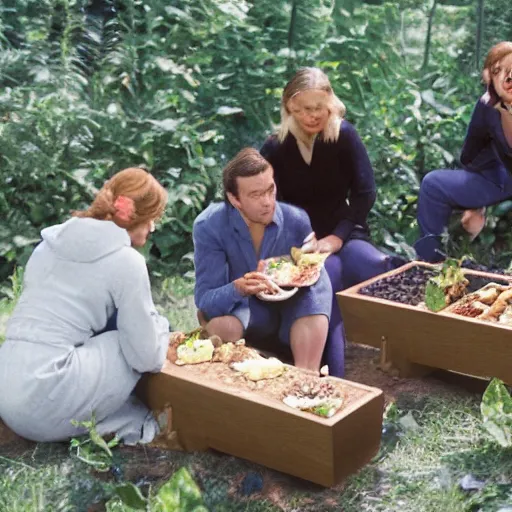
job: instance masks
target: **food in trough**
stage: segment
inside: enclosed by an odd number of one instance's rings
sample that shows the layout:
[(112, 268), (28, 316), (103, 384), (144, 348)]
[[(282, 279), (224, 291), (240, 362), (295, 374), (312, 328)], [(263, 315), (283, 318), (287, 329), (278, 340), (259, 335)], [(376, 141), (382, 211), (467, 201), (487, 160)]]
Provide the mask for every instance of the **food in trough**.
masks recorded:
[(287, 366), (275, 357), (265, 358), (256, 350), (245, 345), (245, 339), (223, 343), (218, 336), (211, 336), (207, 339), (200, 339), (207, 334), (201, 328), (188, 333), (172, 332), (170, 338), (170, 346), (175, 348), (174, 353), (171, 352), (170, 362), (179, 366), (190, 365), (188, 371), (204, 375), (206, 380), (210, 379), (239, 388), (247, 388), (283, 402), (290, 407), (326, 418), (333, 416), (345, 403), (345, 389), (335, 382), (331, 382), (329, 377), (316, 376), (297, 368)]
[(212, 362), (219, 362), (229, 364), (244, 361), (250, 359), (264, 359), (256, 350), (246, 346), (244, 338), (235, 342), (227, 342), (218, 347), (214, 352)]
[(503, 291), (499, 295), (486, 313), (482, 315), (482, 319), (486, 320), (495, 321), (499, 321), (500, 318), (506, 310), (508, 306), (512, 303), (512, 287)]
[(248, 379), (252, 381), (257, 381), (265, 379), (270, 379), (278, 377), (284, 373), (285, 367), (283, 363), (276, 358), (272, 357), (268, 359), (260, 358), (262, 359), (250, 359), (240, 362), (236, 362), (231, 365), (233, 369), (241, 373)]
[(469, 281), (465, 276), (461, 266), (462, 260), (447, 259), (443, 263), (440, 268), (437, 276), (430, 278), (426, 286), (425, 293), (425, 303), (428, 309), (435, 312), (442, 310), (447, 306), (455, 302), (467, 293), (467, 288)]
[(341, 393), (337, 391), (334, 385), (326, 379), (311, 378), (297, 381), (288, 389), (283, 398), (283, 403), (294, 408), (328, 418), (334, 415), (340, 408), (344, 401)]
[(442, 313), (450, 313), (473, 318), (489, 321), (500, 321), (500, 323), (507, 323), (508, 313), (501, 321), (501, 316), (505, 313), (512, 302), (512, 287), (506, 286), (495, 283), (489, 283), (480, 289), (472, 293), (465, 296), (446, 308)]
[(177, 357), (175, 364), (179, 365), (192, 364), (196, 364), (204, 362), (211, 361), (214, 351), (214, 347), (212, 341), (209, 339), (202, 340), (201, 338), (197, 340), (193, 340), (183, 343), (177, 347), (176, 354), (177, 352)]

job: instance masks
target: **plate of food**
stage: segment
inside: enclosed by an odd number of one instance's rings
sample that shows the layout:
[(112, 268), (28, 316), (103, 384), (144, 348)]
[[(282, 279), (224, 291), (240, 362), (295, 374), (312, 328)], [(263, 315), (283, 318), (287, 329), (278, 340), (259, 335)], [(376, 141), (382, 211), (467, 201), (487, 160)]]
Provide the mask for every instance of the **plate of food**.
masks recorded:
[(269, 258), (261, 261), (258, 266), (258, 271), (261, 272), (280, 288), (298, 288), (311, 286), (317, 282), (320, 276), (325, 261), (330, 253), (305, 253), (300, 248), (293, 247), (290, 255)]
[(272, 293), (268, 292), (261, 292), (256, 295), (261, 300), (271, 302), (277, 302), (286, 300), (292, 297), (297, 293), (299, 289), (298, 287), (294, 287), (290, 289), (285, 289), (281, 288), (273, 283), (274, 284)]

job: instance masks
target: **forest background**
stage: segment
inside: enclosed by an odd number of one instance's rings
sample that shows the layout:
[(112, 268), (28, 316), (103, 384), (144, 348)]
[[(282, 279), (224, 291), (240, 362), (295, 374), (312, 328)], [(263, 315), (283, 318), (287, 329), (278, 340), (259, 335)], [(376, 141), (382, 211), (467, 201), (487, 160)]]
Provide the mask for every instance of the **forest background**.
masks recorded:
[[(244, 146), (260, 147), (279, 121), (279, 102), (283, 87), (299, 66), (317, 65), (328, 73), (336, 93), (347, 105), (347, 119), (354, 124), (367, 148), (375, 171), (379, 195), (370, 217), (373, 237), (380, 248), (413, 257), (412, 244), (417, 236), (416, 207), (420, 179), (432, 169), (457, 167), (462, 142), (475, 102), (483, 90), (479, 71), (489, 47), (500, 40), (512, 40), (512, 11), (505, 0), (401, 0), (397, 2), (341, 0), (1, 0), (0, 5), (0, 283), (6, 285), (16, 266), (23, 266), (38, 240), (41, 228), (66, 220), (71, 210), (85, 207), (105, 180), (121, 168), (144, 164), (169, 190), (169, 208), (145, 251), (153, 278), (175, 275), (193, 277), (191, 228), (195, 218), (211, 201), (220, 198), (221, 167)], [(485, 230), (471, 245), (455, 231), (446, 239), (448, 252), (455, 255), (472, 254), (482, 263), (508, 267), (512, 256), (512, 200), (490, 208)]]

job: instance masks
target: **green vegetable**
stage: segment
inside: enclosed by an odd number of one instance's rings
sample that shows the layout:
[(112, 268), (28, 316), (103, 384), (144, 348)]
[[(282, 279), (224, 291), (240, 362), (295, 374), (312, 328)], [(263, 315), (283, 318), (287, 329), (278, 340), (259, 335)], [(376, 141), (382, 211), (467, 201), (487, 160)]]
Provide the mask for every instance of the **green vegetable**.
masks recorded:
[(155, 512), (208, 512), (208, 510), (204, 505), (200, 489), (186, 468), (182, 467), (173, 475), (169, 481), (162, 486), (159, 490), (151, 510)]
[(329, 417), (329, 415), (331, 411), (331, 407), (327, 405), (320, 405), (313, 408), (312, 412), (317, 415), (325, 417)]
[(202, 331), (202, 327), (200, 327), (186, 334), (185, 340), (179, 346), (184, 345), (190, 348), (194, 348), (193, 347), (194, 342), (198, 340), (200, 337)]
[(495, 439), (502, 447), (512, 447), (512, 397), (501, 380), (494, 378), (490, 383), (483, 396), (480, 408), (482, 414), (484, 427)]
[(460, 283), (467, 283), (461, 264), (465, 257), (459, 260), (451, 258), (446, 259), (443, 263), (437, 276), (431, 278), (427, 284), (425, 291), (425, 303), (428, 309), (435, 312), (439, 311), (447, 306), (445, 296), (447, 289)]
[(428, 309), (432, 311), (437, 312), (446, 307), (445, 293), (443, 288), (438, 285), (433, 281), (429, 281), (426, 286), (425, 295), (425, 303)]
[(453, 259), (446, 259), (441, 268), (439, 275), (431, 279), (431, 281), (438, 285), (441, 288), (446, 288), (462, 282), (466, 279), (463, 271), (460, 265), (464, 259), (459, 260)]

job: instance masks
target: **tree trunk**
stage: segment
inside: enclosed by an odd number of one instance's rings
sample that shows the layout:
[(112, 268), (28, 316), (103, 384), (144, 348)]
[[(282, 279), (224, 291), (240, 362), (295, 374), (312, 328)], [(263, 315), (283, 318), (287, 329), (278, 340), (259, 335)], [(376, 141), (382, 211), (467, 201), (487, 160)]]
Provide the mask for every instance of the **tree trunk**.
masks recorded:
[(438, 0), (434, 0), (429, 14), (427, 32), (425, 44), (424, 57), (422, 66), (422, 70), (425, 71), (428, 65), (430, 51), (432, 30), (435, 13), (437, 6)]
[(475, 59), (475, 65), (478, 70), (480, 67), (480, 62), (482, 46), (482, 42), (484, 27), (484, 0), (477, 0), (477, 5), (476, 20), (477, 24), (476, 29), (476, 36)]
[(297, 14), (297, 5), (299, 0), (293, 0), (292, 3), (292, 8), (291, 12), (289, 28), (288, 33), (288, 47), (290, 51), (293, 49), (293, 44), (295, 29)]

